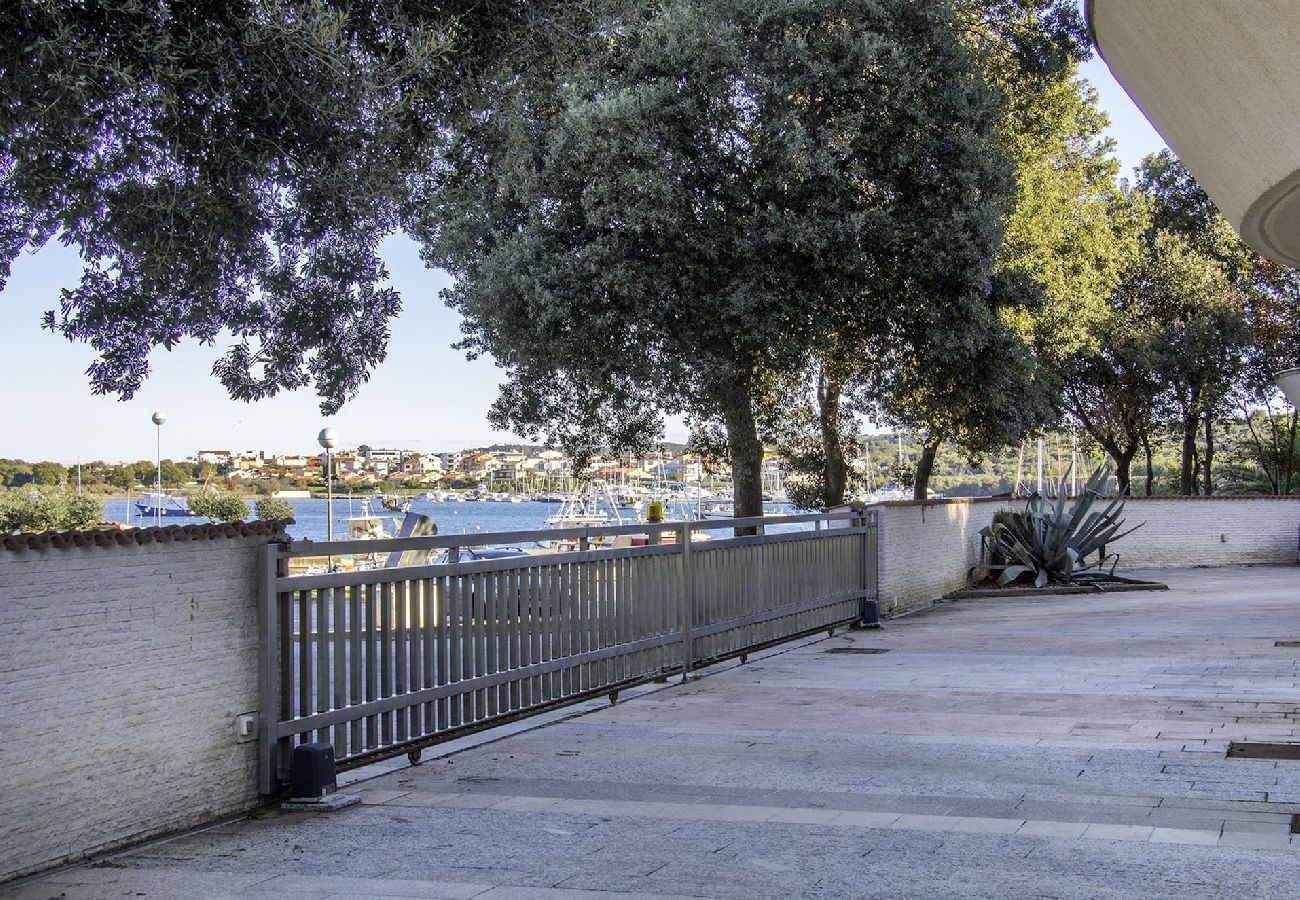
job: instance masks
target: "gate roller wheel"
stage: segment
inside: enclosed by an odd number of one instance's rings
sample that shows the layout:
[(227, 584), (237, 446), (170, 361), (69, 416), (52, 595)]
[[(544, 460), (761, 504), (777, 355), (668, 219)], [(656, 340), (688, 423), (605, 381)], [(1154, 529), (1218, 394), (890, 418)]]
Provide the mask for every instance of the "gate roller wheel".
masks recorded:
[(417, 766), (422, 764), (422, 750), (417, 749), (408, 752), (407, 756), (409, 763), (413, 766)]

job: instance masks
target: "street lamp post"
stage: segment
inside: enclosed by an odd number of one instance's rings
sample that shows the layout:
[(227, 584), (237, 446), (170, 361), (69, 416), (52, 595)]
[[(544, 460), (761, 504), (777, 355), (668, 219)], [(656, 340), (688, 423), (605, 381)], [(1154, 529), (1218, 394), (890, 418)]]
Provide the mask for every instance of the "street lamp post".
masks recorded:
[(319, 432), (318, 441), (321, 447), (325, 449), (326, 457), (327, 505), (327, 541), (332, 542), (333, 538), (332, 489), (332, 449), (337, 446), (338, 434), (333, 428), (327, 427)]
[(161, 475), (161, 427), (165, 422), (167, 418), (163, 412), (157, 411), (152, 414), (152, 420), (156, 427), (156, 485), (155, 508), (155, 527), (161, 527), (162, 508)]

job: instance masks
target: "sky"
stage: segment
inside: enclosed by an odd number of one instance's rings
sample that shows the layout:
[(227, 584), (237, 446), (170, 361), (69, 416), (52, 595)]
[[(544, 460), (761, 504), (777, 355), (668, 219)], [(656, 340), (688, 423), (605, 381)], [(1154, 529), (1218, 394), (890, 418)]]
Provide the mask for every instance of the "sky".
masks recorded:
[[(382, 249), (392, 282), (403, 298), (403, 312), (392, 324), (387, 359), (376, 368), (369, 383), (335, 416), (325, 419), (310, 388), (252, 404), (230, 400), (210, 372), (224, 348), (187, 343), (171, 351), (157, 350), (150, 357), (151, 375), (131, 401), (92, 395), (85, 372), (95, 357), (92, 350), (40, 328), (41, 313), (57, 307), (61, 290), (76, 285), (82, 269), (76, 251), (53, 242), (37, 253), (20, 256), (0, 300), (0, 355), (11, 378), (0, 424), (0, 457), (64, 462), (151, 460), (160, 435), (163, 458), (183, 459), (207, 449), (288, 453), (317, 451), (316, 434), (328, 424), (338, 430), (342, 448), (361, 444), (433, 452), (517, 441), (516, 435), (492, 430), (485, 417), (496, 394), (502, 373), (489, 358), (471, 362), (451, 346), (459, 337), (459, 316), (445, 307), (437, 295), (450, 281), (444, 272), (425, 269), (413, 241), (396, 235)], [(1111, 120), (1110, 132), (1126, 176), (1147, 155), (1166, 146), (1097, 57), (1082, 67), (1082, 75), (1094, 85)], [(669, 423), (666, 438), (681, 441), (687, 437), (680, 423)], [(168, 416), (158, 435), (150, 418), (156, 410)]]

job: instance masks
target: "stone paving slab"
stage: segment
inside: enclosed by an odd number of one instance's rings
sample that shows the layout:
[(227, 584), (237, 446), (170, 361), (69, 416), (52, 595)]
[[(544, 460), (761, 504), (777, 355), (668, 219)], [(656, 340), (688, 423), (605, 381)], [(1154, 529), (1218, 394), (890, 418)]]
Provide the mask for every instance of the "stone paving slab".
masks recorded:
[[(1300, 838), (1289, 833), (1290, 817), (1300, 811), (1300, 763), (1225, 759), (1226, 741), (1245, 735), (1294, 736), (1300, 699), (1300, 648), (1274, 648), (1273, 640), (1295, 638), (1297, 568), (1255, 568), (1148, 573), (1170, 584), (1170, 592), (946, 603), (873, 632), (851, 632), (770, 652), (622, 702), (476, 746), (466, 742), (418, 767), (393, 767), (351, 785), (363, 803), (331, 816), (289, 815), (235, 823), (11, 886), (4, 896), (28, 898), (280, 896), (492, 898), (763, 897), (1273, 897), (1295, 896), (1300, 877)], [(879, 655), (826, 654), (825, 649), (857, 645), (890, 648)]]

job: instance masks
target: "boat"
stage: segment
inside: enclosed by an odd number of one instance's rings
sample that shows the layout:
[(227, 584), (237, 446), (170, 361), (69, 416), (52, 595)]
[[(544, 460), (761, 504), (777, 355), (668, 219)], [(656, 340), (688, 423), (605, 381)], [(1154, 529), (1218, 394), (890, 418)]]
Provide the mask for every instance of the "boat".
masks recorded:
[(699, 508), (699, 514), (701, 518), (718, 519), (728, 519), (735, 518), (735, 510), (734, 503), (729, 500), (715, 500), (701, 501)]
[(142, 518), (153, 518), (159, 516), (166, 518), (177, 517), (195, 517), (195, 513), (190, 509), (185, 498), (153, 493), (145, 495), (134, 503)]
[[(319, 555), (291, 557), (289, 561), (291, 574), (322, 574), (341, 571), (357, 571), (403, 565), (423, 564), (429, 561), (435, 550), (358, 552), (335, 555), (329, 553), (329, 544), (325, 542)], [(437, 534), (436, 524), (426, 516), (409, 512), (402, 518), (386, 515), (377, 515), (372, 512), (370, 499), (361, 500), (360, 514), (347, 516), (347, 541), (367, 541)]]
[(412, 504), (411, 498), (394, 495), (385, 495), (377, 498), (381, 506), (389, 511), (405, 513), (410, 511)]
[(558, 511), (546, 519), (546, 526), (553, 528), (595, 527), (625, 524), (618, 504), (604, 480), (594, 479), (580, 485), (577, 490), (565, 497)]
[(900, 500), (912, 500), (912, 492), (898, 484), (887, 484), (868, 493), (863, 500), (868, 504)]

